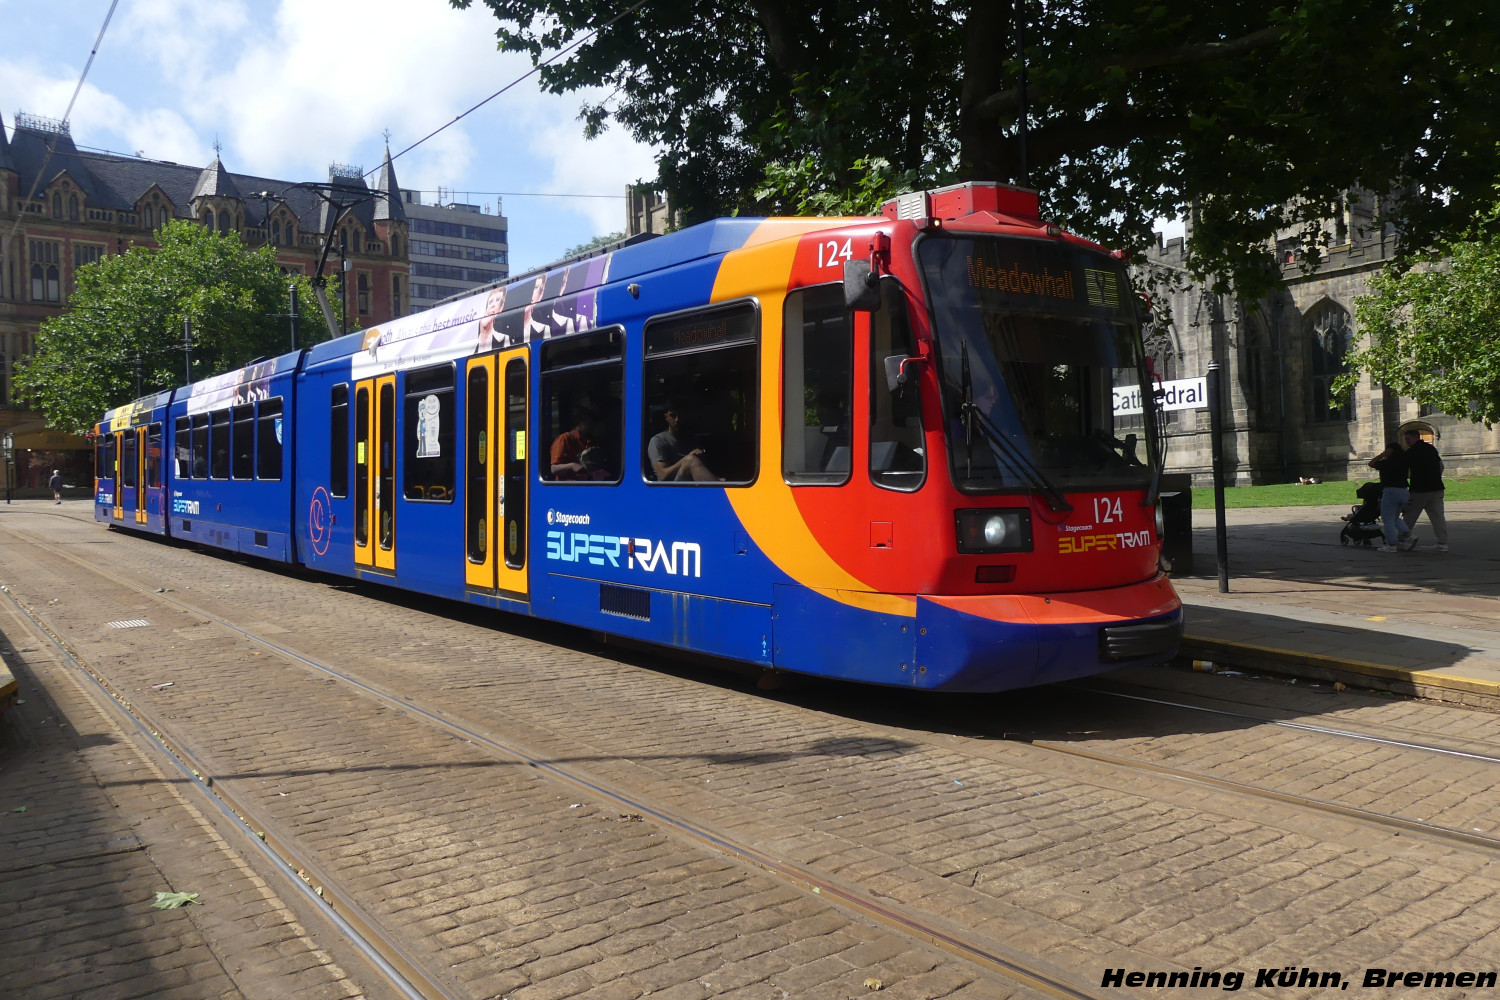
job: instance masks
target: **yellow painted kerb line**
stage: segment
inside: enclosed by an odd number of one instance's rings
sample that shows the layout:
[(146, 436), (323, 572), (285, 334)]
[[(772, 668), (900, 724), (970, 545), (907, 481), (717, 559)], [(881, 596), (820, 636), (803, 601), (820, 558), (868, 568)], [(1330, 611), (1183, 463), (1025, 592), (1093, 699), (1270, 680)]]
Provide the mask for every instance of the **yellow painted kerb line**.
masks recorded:
[(1446, 689), (1463, 691), (1500, 698), (1500, 683), (1435, 671), (1399, 667), (1313, 653), (1281, 649), (1213, 638), (1185, 635), (1183, 642), (1206, 650), (1238, 651), (1268, 658), (1332, 670), (1342, 670), (1390, 680), (1418, 683)]

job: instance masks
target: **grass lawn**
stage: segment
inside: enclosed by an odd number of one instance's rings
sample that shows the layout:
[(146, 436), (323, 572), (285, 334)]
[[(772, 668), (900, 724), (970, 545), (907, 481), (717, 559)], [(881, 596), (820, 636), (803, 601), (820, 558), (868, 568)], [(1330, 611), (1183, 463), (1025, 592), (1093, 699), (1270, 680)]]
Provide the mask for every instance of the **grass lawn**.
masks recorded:
[[(1363, 479), (1353, 482), (1324, 482), (1316, 485), (1282, 484), (1225, 488), (1226, 508), (1332, 505), (1339, 504), (1353, 505), (1360, 502), (1353, 493), (1359, 484), (1378, 478), (1372, 474), (1369, 480)], [(1480, 500), (1500, 500), (1500, 475), (1464, 479), (1445, 478), (1445, 501)], [(1193, 489), (1193, 509), (1213, 509), (1213, 490), (1209, 488)]]

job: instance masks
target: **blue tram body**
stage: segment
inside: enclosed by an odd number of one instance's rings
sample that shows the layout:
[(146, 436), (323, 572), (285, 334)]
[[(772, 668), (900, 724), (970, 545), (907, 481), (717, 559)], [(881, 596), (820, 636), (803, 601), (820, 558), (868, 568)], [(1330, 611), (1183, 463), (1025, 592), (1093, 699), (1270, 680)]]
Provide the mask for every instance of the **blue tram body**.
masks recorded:
[[(1181, 631), (1180, 603), (1157, 566), (1160, 546), (1152, 489), (1157, 458), (1144, 364), (1123, 271), (1095, 246), (1039, 226), (1021, 191), (975, 186), (926, 197), (926, 215), (862, 219), (723, 220), (542, 271), (431, 310), (113, 410), (100, 422), (96, 517), (103, 522), (761, 666), (872, 683), (952, 690), (1003, 690), (1172, 657)], [(877, 304), (845, 307), (844, 264), (867, 256), (875, 267)], [(1145, 392), (1147, 414), (1118, 413), (1120, 388)], [(1006, 282), (1042, 291), (990, 293)], [(984, 332), (1008, 324), (1003, 348)]]

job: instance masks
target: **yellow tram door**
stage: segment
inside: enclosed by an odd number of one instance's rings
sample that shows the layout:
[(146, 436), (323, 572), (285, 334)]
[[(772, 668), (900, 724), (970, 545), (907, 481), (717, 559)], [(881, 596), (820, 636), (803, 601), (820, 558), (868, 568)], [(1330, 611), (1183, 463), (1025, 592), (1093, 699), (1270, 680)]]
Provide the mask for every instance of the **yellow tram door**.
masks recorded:
[(113, 517), (117, 520), (123, 520), (124, 516), (123, 494), (124, 490), (124, 479), (123, 472), (126, 467), (125, 458), (124, 438), (130, 431), (117, 431), (112, 434), (114, 441), (114, 466), (111, 470), (114, 480), (114, 502)]
[(149, 426), (140, 426), (133, 431), (137, 440), (136, 492), (135, 521), (145, 525), (148, 521), (148, 502), (147, 493), (148, 485), (147, 472), (149, 465), (149, 443), (148, 436)]
[(531, 450), (527, 432), (529, 417), (528, 348), (522, 347), (500, 353), (496, 356), (500, 431), (498, 443), (500, 453), (494, 467), (499, 478), (496, 489), (498, 546), (497, 587), (508, 596), (521, 600), (529, 600), (527, 561), (527, 508), (529, 485), (529, 457)]
[(467, 370), (465, 545), (466, 585), (477, 588), (497, 589), (514, 598), (526, 600), (529, 592), (526, 565), (526, 512), (528, 452), (527, 428), (527, 348), (516, 349), (471, 360)]
[(386, 375), (356, 383), (356, 502), (355, 563), (395, 572), (395, 479), (396, 457), (395, 422), (396, 406), (395, 375)]
[(372, 473), (375, 485), (373, 500), (374, 564), (376, 568), (395, 572), (396, 451), (397, 447), (395, 427), (396, 411), (395, 374), (375, 378), (374, 417), (372, 424), (374, 435)]
[(355, 420), (354, 531), (354, 552), (356, 565), (373, 566), (373, 549), (370, 536), (373, 484), (371, 472), (371, 421), (373, 380), (356, 383), (355, 391)]
[(466, 401), (465, 440), (465, 585), (472, 588), (493, 589), (496, 585), (494, 534), (496, 495), (495, 467), (498, 451), (495, 432), (496, 355), (470, 359), (465, 378)]

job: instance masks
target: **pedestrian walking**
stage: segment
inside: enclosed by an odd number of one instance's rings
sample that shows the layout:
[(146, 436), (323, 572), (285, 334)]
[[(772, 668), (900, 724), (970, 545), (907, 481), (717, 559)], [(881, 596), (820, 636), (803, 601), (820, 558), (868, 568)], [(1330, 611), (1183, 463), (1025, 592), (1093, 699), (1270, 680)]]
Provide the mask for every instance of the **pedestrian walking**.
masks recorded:
[(49, 481), (49, 485), (53, 492), (55, 504), (60, 504), (62, 500), (62, 491), (64, 484), (64, 480), (59, 469), (54, 471)]
[[(1402, 510), (1402, 517), (1408, 532), (1412, 532), (1418, 519), (1425, 512), (1433, 529), (1435, 544), (1427, 547), (1432, 551), (1448, 552), (1448, 534), (1444, 506), (1443, 464), (1440, 455), (1433, 445), (1423, 440), (1416, 429), (1408, 429), (1404, 433), (1409, 470), (1410, 496)], [(1408, 549), (1415, 547), (1418, 537), (1413, 532), (1401, 547)]]
[(1378, 550), (1385, 553), (1397, 553), (1408, 540), (1409, 531), (1400, 516), (1404, 507), (1410, 500), (1408, 481), (1408, 455), (1397, 442), (1393, 440), (1388, 442), (1386, 448), (1369, 462), (1369, 466), (1379, 472), (1382, 489), (1380, 503), (1385, 544)]

